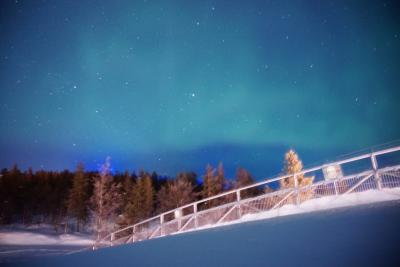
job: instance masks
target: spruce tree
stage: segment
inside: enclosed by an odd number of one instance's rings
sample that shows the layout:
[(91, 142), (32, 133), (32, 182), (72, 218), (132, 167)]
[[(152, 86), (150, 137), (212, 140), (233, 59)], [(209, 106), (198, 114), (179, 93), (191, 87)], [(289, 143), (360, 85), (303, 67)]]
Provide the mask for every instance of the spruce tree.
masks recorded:
[(176, 179), (168, 182), (161, 188), (157, 195), (159, 206), (159, 211), (164, 212), (169, 210), (174, 209), (194, 201), (196, 196), (194, 192), (195, 185), (193, 185), (193, 181), (189, 180), (191, 179), (190, 173), (188, 176), (186, 173), (179, 173)]
[(227, 182), (225, 176), (223, 167), (223, 163), (221, 162), (219, 162), (217, 169), (217, 175), (215, 178), (215, 195), (218, 194), (222, 193), (224, 190)]
[[(217, 175), (215, 175), (215, 170), (211, 165), (207, 165), (206, 169), (206, 173), (203, 177), (203, 185), (202, 198), (206, 198), (217, 195), (223, 192), (227, 183), (226, 179), (224, 175), (224, 172), (222, 163), (220, 162), (217, 169)], [(221, 204), (222, 198), (220, 199), (214, 199), (206, 203), (207, 206), (210, 207), (220, 204)]]
[(155, 196), (153, 187), (152, 183), (152, 179), (150, 175), (146, 173), (146, 174), (140, 181), (142, 184), (141, 189), (142, 187), (142, 192), (143, 201), (142, 208), (143, 218), (146, 219), (150, 217), (153, 213), (154, 203), (154, 198)]
[(125, 206), (123, 215), (124, 219), (122, 223), (120, 224), (124, 225), (128, 225), (133, 224), (139, 222), (140, 218), (141, 200), (141, 196), (139, 188), (139, 180), (136, 180), (136, 181), (133, 185), (130, 192), (126, 195), (127, 197), (126, 205)]
[(236, 182), (237, 188), (243, 187), (250, 184), (254, 183), (254, 180), (251, 175), (246, 169), (240, 167), (237, 169), (236, 176)]
[(88, 197), (87, 192), (88, 182), (85, 176), (83, 163), (79, 163), (75, 174), (73, 180), (73, 184), (71, 190), (70, 190), (67, 204), (68, 214), (76, 219), (76, 231), (79, 232), (80, 230), (80, 225), (84, 225), (86, 223), (88, 216), (88, 205), (87, 207)]
[(145, 172), (141, 172), (140, 177), (136, 181), (133, 186), (131, 191), (128, 195), (128, 200), (124, 212), (124, 216), (127, 224), (132, 224), (148, 218), (153, 214), (154, 202), (154, 191), (151, 176)]
[[(240, 188), (245, 186), (250, 185), (254, 183), (254, 180), (250, 173), (245, 169), (240, 167), (237, 169), (236, 176), (236, 188)], [(256, 189), (258, 188), (251, 188), (241, 191), (241, 199), (251, 197), (257, 195), (257, 193), (260, 191)]]
[(203, 177), (203, 188), (202, 195), (203, 199), (208, 197), (213, 196), (213, 192), (214, 176), (215, 170), (209, 163), (206, 167), (206, 172), (204, 176)]
[(126, 207), (127, 204), (129, 199), (129, 196), (133, 188), (134, 182), (132, 176), (126, 171), (124, 175), (123, 185), (122, 189), (122, 193), (123, 203), (122, 202), (123, 207)]

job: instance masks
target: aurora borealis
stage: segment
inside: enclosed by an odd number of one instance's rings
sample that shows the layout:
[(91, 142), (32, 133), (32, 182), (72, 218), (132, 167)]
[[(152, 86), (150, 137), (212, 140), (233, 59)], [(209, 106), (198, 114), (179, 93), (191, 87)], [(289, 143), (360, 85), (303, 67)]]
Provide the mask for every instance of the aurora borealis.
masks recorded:
[(136, 170), (143, 168), (172, 176), (181, 170), (194, 170), (200, 175), (206, 163), (223, 162), (230, 175), (238, 165), (245, 167), (258, 178), (274, 174), (280, 170), (284, 151), (290, 146), (299, 151), (305, 162), (322, 161), (341, 154), (397, 139), (400, 135), (399, 115), (400, 51), (400, 23), (397, 1), (130, 1), (2, 1), (0, 15), (0, 167), (10, 167), (14, 162), (23, 168), (73, 169), (80, 160), (89, 168), (96, 169), (106, 156), (111, 156), (115, 170)]

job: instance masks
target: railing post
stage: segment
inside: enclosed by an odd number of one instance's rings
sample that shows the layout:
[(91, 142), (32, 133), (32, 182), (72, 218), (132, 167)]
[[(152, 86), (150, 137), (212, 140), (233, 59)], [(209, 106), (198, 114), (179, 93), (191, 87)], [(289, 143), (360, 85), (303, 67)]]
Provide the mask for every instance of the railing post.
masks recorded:
[(164, 222), (164, 214), (161, 214), (160, 217), (160, 235), (163, 236), (164, 236), (164, 230), (163, 226)]
[(113, 246), (113, 242), (115, 238), (115, 234), (113, 233), (111, 233), (110, 244), (110, 246)]
[(334, 181), (334, 187), (335, 195), (339, 195), (338, 194), (337, 182), (335, 179)]
[(236, 193), (236, 198), (238, 211), (238, 215), (239, 219), (242, 217), (241, 206), (240, 204), (241, 200), (240, 190), (237, 190)]
[(182, 209), (179, 209), (178, 207), (177, 212), (178, 210), (178, 216), (179, 214), (178, 218), (175, 219), (178, 219), (178, 230), (180, 230), (182, 226), (182, 221), (181, 216), (182, 218), (183, 213)]
[(135, 224), (132, 229), (132, 243), (136, 242), (135, 241), (136, 226)]
[(193, 207), (194, 219), (195, 229), (199, 228), (198, 227), (197, 211), (197, 203), (198, 202), (194, 203)]
[(376, 157), (372, 152), (371, 156), (371, 160), (374, 173), (374, 177), (376, 182), (377, 188), (379, 190), (383, 189), (382, 188), (381, 180), (378, 173), (378, 164), (376, 158)]
[(294, 174), (294, 187), (296, 199), (296, 205), (299, 205), (300, 203), (299, 185), (298, 184), (297, 176), (298, 175)]

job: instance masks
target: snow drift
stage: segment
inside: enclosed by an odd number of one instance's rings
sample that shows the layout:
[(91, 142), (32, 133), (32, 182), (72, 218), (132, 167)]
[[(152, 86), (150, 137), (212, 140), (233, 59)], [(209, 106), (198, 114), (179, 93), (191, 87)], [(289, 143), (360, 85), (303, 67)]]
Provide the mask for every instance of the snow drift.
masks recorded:
[(399, 189), (389, 189), (381, 192), (373, 191), (351, 194), (339, 200), (331, 197), (312, 200), (297, 206), (285, 206), (276, 211), (271, 211), (242, 217), (241, 222), (218, 228), (208, 229), (144, 241), (126, 245), (76, 253), (64, 256), (50, 257), (22, 262), (12, 262), (4, 264), (11, 266), (268, 266), (400, 266), (400, 258), (397, 245), (400, 240), (400, 193)]

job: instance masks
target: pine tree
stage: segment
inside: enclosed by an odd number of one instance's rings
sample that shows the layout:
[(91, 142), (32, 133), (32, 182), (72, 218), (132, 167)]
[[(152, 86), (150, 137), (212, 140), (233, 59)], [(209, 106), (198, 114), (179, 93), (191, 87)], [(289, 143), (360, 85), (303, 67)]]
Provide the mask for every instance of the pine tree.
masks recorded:
[(254, 183), (254, 180), (251, 175), (246, 169), (240, 167), (237, 169), (236, 176), (236, 182), (237, 188), (243, 187), (250, 184)]
[(67, 203), (68, 214), (76, 219), (76, 231), (79, 232), (80, 230), (80, 225), (84, 225), (87, 221), (88, 215), (88, 197), (87, 192), (88, 182), (85, 176), (83, 163), (78, 164), (76, 172), (73, 179), (73, 184), (69, 194), (69, 197)]
[(215, 194), (219, 194), (223, 192), (225, 188), (227, 182), (225, 176), (222, 162), (219, 162), (217, 169), (217, 175), (215, 178)]
[[(220, 162), (217, 169), (217, 175), (215, 175), (215, 170), (211, 165), (207, 165), (206, 169), (206, 173), (203, 178), (203, 185), (202, 198), (206, 198), (217, 195), (223, 192), (227, 183), (224, 174), (223, 166), (221, 162)], [(214, 199), (212, 200), (207, 202), (206, 204), (210, 207), (220, 204), (223, 199)]]
[[(240, 167), (240, 168), (237, 169), (236, 176), (236, 188), (240, 188), (245, 186), (250, 185), (254, 183), (254, 180), (250, 173), (245, 169)], [(260, 191), (255, 188), (254, 187), (252, 188), (246, 189), (242, 191), (241, 192), (241, 197), (242, 199), (254, 196)]]
[(190, 180), (191, 176), (185, 173), (179, 173), (175, 180), (170, 181), (161, 188), (157, 195), (159, 206), (159, 211), (163, 212), (174, 209), (194, 201), (196, 196), (194, 192), (195, 185), (193, 185), (193, 181)]
[(127, 194), (127, 201), (124, 210), (123, 217), (123, 221), (120, 223), (122, 226), (136, 223), (140, 221), (141, 213), (140, 215), (141, 203), (141, 195), (139, 187), (139, 180), (135, 180), (137, 181), (133, 184), (131, 191)]
[(203, 188), (202, 195), (203, 199), (208, 197), (213, 196), (213, 183), (215, 170), (209, 163), (206, 167), (206, 172), (204, 176), (203, 177)]
[(143, 218), (146, 219), (150, 217), (153, 213), (154, 201), (155, 194), (154, 193), (151, 176), (147, 173), (140, 181), (142, 184), (142, 193), (141, 191), (143, 198)]
[(129, 196), (133, 188), (134, 182), (134, 181), (131, 175), (127, 172), (125, 172), (124, 177), (122, 191), (123, 204), (122, 202), (123, 207), (126, 207), (127, 204), (129, 199)]
[(154, 202), (154, 188), (153, 188), (151, 176), (147, 173), (141, 172), (140, 176), (137, 180), (128, 196), (128, 201), (124, 211), (125, 223), (128, 224), (132, 224), (148, 218), (153, 214)]
[(96, 222), (97, 239), (99, 240), (102, 234), (110, 229), (108, 224), (115, 219), (117, 210), (119, 209), (121, 204), (121, 200), (120, 189), (121, 185), (113, 182), (113, 178), (111, 174), (110, 165), (110, 158), (107, 158), (105, 163), (103, 165), (99, 174), (95, 179), (94, 190), (92, 201), (94, 205), (94, 211)]

